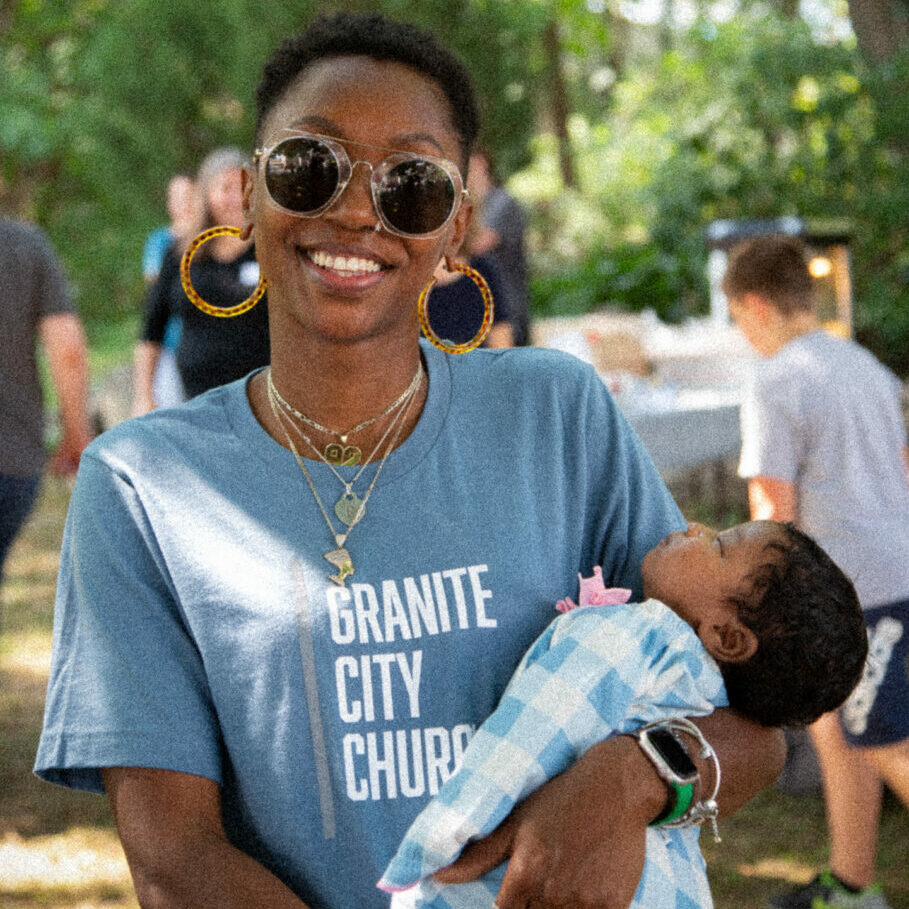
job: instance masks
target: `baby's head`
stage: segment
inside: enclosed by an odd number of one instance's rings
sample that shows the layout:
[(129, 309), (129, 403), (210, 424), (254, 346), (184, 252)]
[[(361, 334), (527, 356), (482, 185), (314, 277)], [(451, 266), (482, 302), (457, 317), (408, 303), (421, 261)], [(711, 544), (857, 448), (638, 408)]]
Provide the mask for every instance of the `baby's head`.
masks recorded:
[(645, 595), (662, 601), (693, 627), (704, 645), (720, 665), (731, 706), (768, 726), (806, 724), (843, 703), (860, 679), (867, 652), (867, 635), (861, 608), (852, 583), (816, 543), (792, 525), (758, 520), (717, 532), (696, 523), (672, 534), (646, 554), (642, 566)]

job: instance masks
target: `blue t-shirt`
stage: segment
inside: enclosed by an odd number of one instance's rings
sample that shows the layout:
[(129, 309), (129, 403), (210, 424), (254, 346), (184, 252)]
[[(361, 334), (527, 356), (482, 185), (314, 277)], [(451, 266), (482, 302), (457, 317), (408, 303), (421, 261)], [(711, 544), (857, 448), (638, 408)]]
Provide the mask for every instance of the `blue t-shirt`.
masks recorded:
[(156, 279), (161, 269), (165, 255), (172, 243), (174, 238), (171, 228), (167, 226), (161, 226), (150, 232), (145, 241), (143, 249), (142, 260), (143, 275), (148, 282)]
[[(456, 358), (422, 344), (430, 382), (427, 402), (415, 430), (389, 458), (361, 519), (346, 542), (356, 570), (344, 588), (329, 582), (331, 533), (292, 455), (266, 434), (251, 412), (244, 380), (220, 387), (176, 409), (155, 412), (104, 433), (84, 454), (65, 529), (55, 621), (53, 662), (36, 772), (49, 781), (102, 792), (99, 767), (141, 765), (203, 775), (221, 784), (225, 828), (232, 841), (275, 873), (314, 909), (386, 906), (375, 884), (413, 818), (448, 777), (477, 725), (493, 710), (523, 653), (549, 622), (553, 604), (597, 563), (607, 584), (641, 590), (639, 566), (644, 553), (683, 521), (650, 460), (593, 370), (566, 354), (539, 350), (478, 351)], [(344, 490), (325, 465), (311, 461), (308, 470), (328, 510)], [(354, 488), (361, 496), (373, 476), (371, 466)]]

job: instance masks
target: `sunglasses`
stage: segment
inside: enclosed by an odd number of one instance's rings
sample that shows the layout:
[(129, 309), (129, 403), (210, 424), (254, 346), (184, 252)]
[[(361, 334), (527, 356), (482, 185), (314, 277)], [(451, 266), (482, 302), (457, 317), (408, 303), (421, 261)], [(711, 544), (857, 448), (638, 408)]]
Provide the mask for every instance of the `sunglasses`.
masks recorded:
[(347, 145), (392, 152), (375, 166), (364, 160), (351, 161), (340, 139), (296, 131), (291, 135), (280, 139), (272, 146), (256, 149), (254, 159), (256, 167), (263, 160), (264, 184), (271, 200), (280, 209), (294, 216), (308, 218), (317, 217), (332, 206), (345, 190), (357, 165), (362, 164), (371, 169), (370, 188), (375, 211), (381, 223), (389, 232), (405, 238), (431, 238), (441, 233), (455, 215), (467, 193), (458, 167), (450, 161), (429, 155), (410, 153), (349, 141)]

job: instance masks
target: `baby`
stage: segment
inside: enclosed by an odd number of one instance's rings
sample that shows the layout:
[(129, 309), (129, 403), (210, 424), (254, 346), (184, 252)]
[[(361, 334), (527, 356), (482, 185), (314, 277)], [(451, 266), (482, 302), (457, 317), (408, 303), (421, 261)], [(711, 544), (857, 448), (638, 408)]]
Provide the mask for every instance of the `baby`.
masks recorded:
[[(819, 546), (792, 525), (758, 520), (717, 532), (696, 523), (672, 534), (647, 553), (641, 565), (645, 603), (627, 604), (631, 591), (604, 588), (600, 568), (581, 582), (580, 607), (567, 598), (555, 606), (561, 612), (525, 654), (495, 711), (481, 726), (465, 751), (460, 767), (416, 819), (377, 886), (394, 893), (392, 906), (474, 909), (493, 906), (507, 863), (471, 883), (442, 886), (431, 875), (456, 859), (466, 845), (493, 832), (521, 799), (575, 762), (590, 747), (610, 735), (632, 733), (653, 721), (702, 715), (727, 704), (769, 726), (806, 724), (843, 703), (861, 676), (868, 645), (863, 616), (852, 584)], [(699, 845), (697, 825), (648, 829), (645, 867), (632, 906), (713, 906)]]

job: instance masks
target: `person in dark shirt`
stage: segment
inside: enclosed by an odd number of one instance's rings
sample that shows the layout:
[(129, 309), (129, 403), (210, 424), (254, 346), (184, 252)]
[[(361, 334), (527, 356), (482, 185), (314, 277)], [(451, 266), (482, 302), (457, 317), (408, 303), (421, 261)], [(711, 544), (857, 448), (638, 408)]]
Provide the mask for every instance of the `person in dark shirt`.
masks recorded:
[[(179, 268), (180, 251), (173, 245), (165, 256), (158, 279), (149, 289), (145, 302), (145, 317), (141, 340), (135, 355), (134, 416), (157, 407), (152, 385), (155, 366), (160, 354), (167, 324), (174, 315), (182, 320), (182, 333), (176, 353), (177, 366), (187, 397), (194, 397), (209, 389), (232, 381), (269, 362), (267, 301), (263, 299), (252, 310), (231, 319), (216, 319), (198, 310), (185, 295), (180, 281)], [(219, 307), (233, 306), (248, 297), (258, 282), (259, 270), (253, 247), (247, 242), (231, 237), (219, 237), (204, 245), (193, 259), (192, 280), (197, 292), (206, 300)], [(213, 152), (202, 162), (197, 179), (198, 192), (205, 203), (200, 231), (219, 223), (237, 226), (243, 224), (241, 173), (245, 158), (239, 150), (224, 147)]]
[[(476, 336), (483, 319), (483, 298), (472, 279), (456, 271), (450, 271), (443, 261), (435, 271), (436, 282), (427, 303), (427, 314), (431, 327), (438, 337), (456, 344), (466, 343)], [(493, 348), (514, 347), (514, 294), (501, 264), (492, 253), (477, 253), (475, 247), (483, 229), (483, 205), (474, 197), (474, 215), (466, 233), (459, 261), (474, 268), (486, 280), (493, 297), (493, 324), (482, 346)]]

